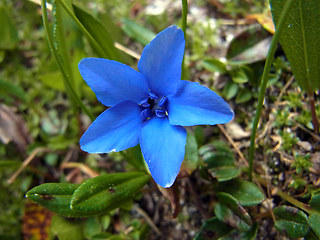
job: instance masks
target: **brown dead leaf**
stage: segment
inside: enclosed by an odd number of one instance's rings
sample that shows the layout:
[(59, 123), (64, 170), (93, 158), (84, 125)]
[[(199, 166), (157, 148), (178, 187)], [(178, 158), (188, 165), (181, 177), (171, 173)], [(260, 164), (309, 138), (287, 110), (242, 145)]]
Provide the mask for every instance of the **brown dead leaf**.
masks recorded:
[(31, 137), (28, 132), (27, 129), (26, 125), (24, 121), (19, 115), (15, 113), (13, 109), (8, 107), (8, 106), (1, 104), (0, 105), (0, 141), (4, 143), (4, 144), (8, 144), (10, 142), (14, 142), (17, 146), (20, 152), (25, 152), (27, 145), (32, 141)]
[(310, 176), (310, 181), (312, 182), (314, 186), (319, 186), (320, 184), (320, 152), (316, 152), (312, 154), (311, 155), (311, 161), (313, 165), (311, 169), (310, 167), (310, 173), (309, 178)]
[(170, 201), (172, 209), (172, 218), (176, 218), (178, 215), (180, 211), (179, 196), (178, 191), (176, 187), (176, 182), (172, 187), (168, 188), (164, 188), (158, 185), (157, 184), (158, 188), (164, 197), (168, 199)]
[(23, 230), (24, 240), (48, 240), (49, 238), (49, 228), (51, 224), (51, 219), (54, 214), (50, 211), (46, 209), (35, 203), (29, 202), (27, 202), (25, 206), (25, 210), (23, 218)]
[(273, 34), (275, 33), (275, 27), (272, 18), (271, 13), (269, 10), (268, 14), (250, 14), (246, 16), (246, 19), (251, 20), (253, 19), (260, 23), (263, 27), (265, 29), (269, 32)]
[(236, 140), (240, 140), (241, 139), (250, 137), (251, 133), (249, 132), (244, 131), (242, 127), (237, 123), (234, 121), (231, 122), (226, 124), (225, 123), (226, 130), (231, 137)]

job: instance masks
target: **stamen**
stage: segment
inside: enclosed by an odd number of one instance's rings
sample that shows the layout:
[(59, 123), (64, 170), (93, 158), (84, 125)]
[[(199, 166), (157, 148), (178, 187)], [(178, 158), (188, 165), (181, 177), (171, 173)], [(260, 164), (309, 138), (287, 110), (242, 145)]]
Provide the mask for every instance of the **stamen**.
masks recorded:
[(152, 114), (151, 110), (148, 108), (144, 109), (143, 111), (141, 111), (140, 115), (143, 121), (147, 120), (151, 118)]
[(156, 116), (160, 117), (160, 118), (168, 116), (166, 115), (166, 111), (162, 109), (158, 109), (156, 110), (155, 111)]
[(150, 105), (148, 102), (146, 102), (139, 105), (141, 105), (141, 106), (146, 108), (151, 106)]
[(166, 98), (165, 96), (161, 98), (158, 104), (159, 107), (162, 107), (166, 104), (167, 100), (167, 96)]
[(148, 92), (149, 95), (151, 99), (155, 99), (159, 98), (159, 97), (151, 92)]
[(161, 118), (167, 117), (168, 115), (167, 109), (168, 101), (167, 97), (159, 97), (155, 94), (148, 90), (149, 98), (147, 99), (142, 100), (139, 104), (139, 106), (143, 108), (140, 114), (142, 121), (146, 121), (150, 119), (154, 116)]
[(145, 103), (148, 103), (149, 98), (141, 100), (138, 104), (143, 107)]

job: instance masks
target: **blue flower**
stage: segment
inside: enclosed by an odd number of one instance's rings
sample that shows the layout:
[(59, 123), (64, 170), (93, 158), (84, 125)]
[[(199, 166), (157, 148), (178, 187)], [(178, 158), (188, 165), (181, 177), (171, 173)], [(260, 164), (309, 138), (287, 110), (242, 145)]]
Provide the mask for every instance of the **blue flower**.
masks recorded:
[(163, 187), (169, 187), (173, 184), (180, 169), (185, 153), (186, 138), (187, 134), (184, 126), (207, 124), (212, 125), (226, 123), (232, 119), (234, 114), (227, 103), (213, 91), (197, 83), (181, 80), (181, 68), (184, 52), (185, 43), (183, 31), (175, 26), (171, 26), (158, 34), (145, 48), (138, 63), (139, 72), (126, 65), (111, 60), (96, 58), (85, 58), (78, 64), (81, 75), (96, 95), (98, 100), (103, 104), (111, 107), (102, 113), (90, 126), (80, 140), (81, 149), (90, 153), (102, 153), (117, 152), (135, 146), (139, 143), (145, 160), (152, 176), (156, 183)]

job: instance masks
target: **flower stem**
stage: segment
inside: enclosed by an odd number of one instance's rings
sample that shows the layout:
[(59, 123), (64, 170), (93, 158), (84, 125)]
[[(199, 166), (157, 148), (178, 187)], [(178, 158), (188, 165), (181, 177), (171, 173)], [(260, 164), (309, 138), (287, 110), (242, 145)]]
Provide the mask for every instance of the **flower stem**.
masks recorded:
[[(184, 33), (185, 40), (185, 44), (187, 41), (187, 37), (186, 33), (187, 21), (188, 3), (187, 0), (182, 0), (182, 29)], [(183, 57), (182, 68), (182, 79), (185, 79), (185, 72), (184, 63), (184, 59)]]
[(43, 22), (47, 37), (49, 45), (50, 48), (54, 56), (60, 70), (63, 76), (65, 85), (66, 85), (66, 91), (70, 93), (71, 96), (75, 102), (88, 116), (92, 121), (94, 120), (94, 116), (92, 114), (86, 107), (82, 102), (72, 87), (70, 82), (69, 79), (68, 75), (65, 70), (62, 63), (57, 51), (55, 47), (54, 48), (54, 43), (49, 26), (48, 16), (47, 13), (46, 0), (41, 0), (41, 5)]
[(182, 29), (184, 33), (185, 37), (186, 35), (187, 18), (188, 6), (187, 0), (182, 0)]
[(249, 158), (249, 180), (252, 181), (253, 165), (253, 158), (255, 146), (255, 141), (256, 133), (261, 114), (264, 98), (265, 100), (265, 94), (267, 83), (269, 78), (269, 74), (273, 60), (274, 55), (276, 50), (279, 38), (287, 18), (290, 9), (294, 1), (295, 0), (287, 0), (283, 9), (279, 20), (276, 26), (277, 28), (272, 40), (267, 57), (263, 73), (261, 82), (259, 95), (256, 113), (254, 119), (251, 135), (250, 141)]

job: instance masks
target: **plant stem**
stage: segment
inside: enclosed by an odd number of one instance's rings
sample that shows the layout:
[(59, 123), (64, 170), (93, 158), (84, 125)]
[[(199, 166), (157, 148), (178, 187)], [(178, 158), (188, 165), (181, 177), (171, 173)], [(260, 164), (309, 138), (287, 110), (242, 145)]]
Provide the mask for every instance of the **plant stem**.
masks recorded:
[(267, 83), (269, 78), (269, 74), (273, 60), (274, 55), (277, 47), (278, 41), (280, 35), (284, 25), (290, 9), (294, 1), (295, 0), (287, 0), (281, 14), (280, 18), (278, 22), (276, 31), (272, 39), (271, 46), (270, 46), (265, 65), (262, 77), (258, 101), (257, 108), (253, 123), (250, 141), (249, 158), (249, 180), (252, 181), (253, 163), (253, 158), (255, 146), (255, 141), (256, 133), (261, 114), (264, 98), (265, 100), (265, 94)]
[[(186, 32), (187, 22), (187, 16), (188, 8), (188, 4), (187, 0), (182, 0), (182, 29), (184, 33), (185, 40), (185, 44), (186, 46), (187, 38)], [(184, 59), (183, 57), (182, 68), (181, 66), (182, 70), (182, 79), (185, 79), (185, 72), (184, 63)]]
[(68, 75), (64, 69), (64, 68), (57, 52), (56, 47), (55, 49), (53, 40), (49, 26), (46, 4), (46, 0), (41, 0), (41, 5), (43, 22), (47, 37), (49, 45), (50, 48), (54, 56), (60, 70), (64, 78), (66, 86), (66, 89), (70, 94), (74, 100), (77, 105), (85, 112), (92, 121), (94, 120), (94, 116), (92, 114), (86, 107), (82, 102), (72, 87), (69, 81)]
[(309, 214), (313, 213), (316, 214), (320, 214), (320, 212), (319, 211), (312, 208), (308, 205), (295, 199), (287, 194), (283, 192), (278, 189), (276, 189), (274, 193), (273, 191), (273, 195), (275, 195), (275, 194), (279, 196), (283, 199), (295, 206), (309, 213)]
[(314, 128), (314, 132), (317, 133), (319, 133), (319, 122), (317, 118), (315, 105), (314, 96), (313, 92), (309, 92), (308, 94), (309, 98), (311, 111), (312, 117), (312, 123)]

